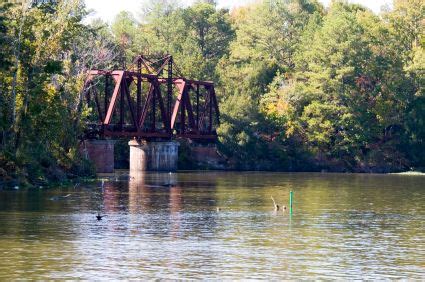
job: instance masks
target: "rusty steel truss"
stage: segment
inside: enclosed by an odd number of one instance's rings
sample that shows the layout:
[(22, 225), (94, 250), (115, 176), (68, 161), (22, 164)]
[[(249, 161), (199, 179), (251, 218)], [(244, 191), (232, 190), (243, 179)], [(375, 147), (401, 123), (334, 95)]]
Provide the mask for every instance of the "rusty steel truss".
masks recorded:
[(194, 140), (212, 142), (217, 139), (216, 128), (219, 123), (219, 110), (213, 82), (192, 80), (179, 76), (174, 78), (173, 71), (176, 67), (171, 55), (154, 61), (144, 56), (138, 56), (133, 65), (125, 70), (91, 70), (86, 81), (84, 90), (87, 108), (92, 110), (91, 117), (98, 122), (89, 124), (86, 134), (86, 138), (120, 138), (124, 137), (148, 140), (157, 139), (186, 138)]

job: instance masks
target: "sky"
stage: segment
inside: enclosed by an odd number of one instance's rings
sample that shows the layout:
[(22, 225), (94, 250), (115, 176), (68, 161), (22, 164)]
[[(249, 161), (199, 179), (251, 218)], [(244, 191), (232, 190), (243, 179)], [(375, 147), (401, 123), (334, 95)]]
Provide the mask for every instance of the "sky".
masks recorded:
[[(100, 18), (106, 21), (111, 22), (114, 18), (119, 12), (124, 10), (133, 12), (137, 18), (142, 6), (143, 0), (111, 0), (107, 1), (103, 0), (85, 0), (86, 2), (87, 8), (94, 10), (94, 13), (90, 16), (93, 18)], [(355, 3), (359, 3), (371, 9), (375, 12), (378, 13), (381, 7), (385, 5), (391, 5), (392, 0), (349, 0), (349, 2)], [(245, 5), (256, 0), (218, 0), (218, 6), (221, 7), (231, 8)], [(180, 0), (180, 2), (187, 5), (191, 4), (195, 0)], [(331, 0), (318, 0), (325, 5), (329, 4)]]

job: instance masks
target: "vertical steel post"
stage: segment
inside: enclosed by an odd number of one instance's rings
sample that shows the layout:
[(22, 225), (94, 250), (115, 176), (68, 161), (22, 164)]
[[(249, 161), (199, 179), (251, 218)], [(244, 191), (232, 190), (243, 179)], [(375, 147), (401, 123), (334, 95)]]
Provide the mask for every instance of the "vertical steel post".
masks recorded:
[(104, 109), (105, 115), (104, 114), (105, 118), (107, 113), (108, 107), (108, 98), (109, 82), (109, 76), (107, 73), (105, 76), (105, 81), (104, 98)]
[(168, 66), (167, 85), (167, 113), (168, 111), (167, 119), (168, 117), (167, 126), (168, 126), (167, 131), (170, 135), (170, 139), (172, 134), (171, 129), (171, 125), (172, 111), (171, 107), (172, 101), (172, 94), (173, 88), (172, 90), (173, 84), (173, 57), (171, 56), (169, 57)]
[(212, 115), (213, 99), (213, 94), (211, 89), (209, 89), (209, 134), (213, 133), (212, 132)]
[(142, 80), (141, 76), (142, 72), (142, 61), (141, 63), (142, 58), (139, 57), (137, 63), (137, 69), (138, 73), (137, 78), (137, 119), (139, 122), (141, 115), (141, 100), (142, 84)]
[(198, 132), (200, 131), (199, 122), (199, 109), (200, 93), (200, 88), (199, 84), (197, 84), (196, 95), (197, 95), (196, 102), (197, 103), (196, 108), (197, 106), (196, 111), (196, 125)]
[(120, 128), (122, 132), (124, 129), (124, 94), (125, 89), (124, 85), (126, 82), (126, 75), (124, 72), (124, 76), (123, 79), (121, 83), (120, 92), (121, 97), (120, 98)]
[(186, 89), (184, 89), (182, 94), (181, 103), (181, 116), (180, 120), (181, 124), (181, 134), (184, 134), (185, 132), (185, 100), (186, 97), (185, 93)]
[(154, 86), (154, 87), (152, 99), (152, 124), (151, 131), (154, 132), (156, 131), (156, 101), (157, 91), (159, 91), (159, 89), (157, 88), (159, 84), (155, 85)]

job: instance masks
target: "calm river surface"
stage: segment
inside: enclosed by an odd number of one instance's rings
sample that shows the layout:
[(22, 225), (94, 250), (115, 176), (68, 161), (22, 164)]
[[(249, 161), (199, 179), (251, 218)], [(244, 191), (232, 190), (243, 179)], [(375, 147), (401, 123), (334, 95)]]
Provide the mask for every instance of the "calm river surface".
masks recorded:
[[(305, 279), (309, 278), (338, 279), (353, 278), (374, 279), (425, 279), (425, 176), (317, 174), (185, 172), (176, 174), (149, 174), (142, 177), (130, 178), (125, 174), (107, 177), (102, 189), (101, 182), (69, 188), (8, 191), (0, 191), (0, 280), (24, 278), (31, 279), (138, 279), (146, 278), (231, 279)], [(271, 196), (281, 205), (287, 205), (290, 190), (294, 191), (294, 215), (275, 213)], [(99, 210), (108, 216), (98, 222), (95, 216)]]

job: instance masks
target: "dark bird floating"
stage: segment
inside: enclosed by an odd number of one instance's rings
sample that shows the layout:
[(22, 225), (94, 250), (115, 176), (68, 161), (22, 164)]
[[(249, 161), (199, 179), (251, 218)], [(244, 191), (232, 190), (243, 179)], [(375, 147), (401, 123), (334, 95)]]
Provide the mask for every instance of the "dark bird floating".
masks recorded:
[(169, 183), (161, 185), (163, 187), (176, 187), (176, 185), (172, 183)]
[(96, 216), (97, 220), (99, 221), (103, 219), (103, 217), (106, 217), (108, 215), (100, 215), (100, 214), (99, 212)]

